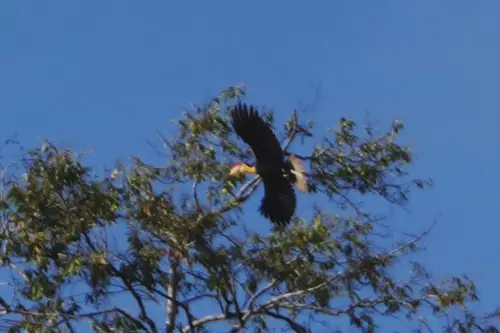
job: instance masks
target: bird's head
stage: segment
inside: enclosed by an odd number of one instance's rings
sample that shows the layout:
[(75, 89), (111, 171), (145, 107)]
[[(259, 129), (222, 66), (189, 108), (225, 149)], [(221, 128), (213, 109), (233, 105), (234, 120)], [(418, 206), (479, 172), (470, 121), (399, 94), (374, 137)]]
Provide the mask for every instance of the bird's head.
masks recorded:
[(231, 169), (229, 174), (230, 176), (239, 178), (245, 174), (256, 174), (256, 172), (255, 167), (250, 166), (244, 163), (238, 163), (233, 165)]

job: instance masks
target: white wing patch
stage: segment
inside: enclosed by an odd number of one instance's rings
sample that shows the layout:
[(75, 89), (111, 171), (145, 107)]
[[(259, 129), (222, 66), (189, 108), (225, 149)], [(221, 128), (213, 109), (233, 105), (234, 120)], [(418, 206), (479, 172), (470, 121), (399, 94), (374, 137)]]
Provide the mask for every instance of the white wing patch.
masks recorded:
[(307, 192), (308, 190), (308, 186), (306, 177), (304, 173), (305, 173), (305, 169), (301, 161), (293, 155), (290, 155), (289, 159), (294, 168), (295, 169), (290, 171), (296, 176), (296, 180), (295, 184), (298, 189), (303, 192)]

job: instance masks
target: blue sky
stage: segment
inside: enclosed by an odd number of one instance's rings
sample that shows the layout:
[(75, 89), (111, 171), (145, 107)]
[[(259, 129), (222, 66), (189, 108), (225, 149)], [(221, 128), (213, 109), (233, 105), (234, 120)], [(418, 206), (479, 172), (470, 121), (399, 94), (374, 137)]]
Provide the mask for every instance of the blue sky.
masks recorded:
[(152, 156), (145, 139), (154, 139), (156, 131), (168, 132), (170, 118), (178, 116), (182, 107), (190, 103), (205, 103), (227, 85), (242, 83), (248, 84), (248, 101), (275, 107), (284, 116), (291, 108), (316, 102), (307, 117), (321, 124), (334, 125), (341, 115), (361, 121), (373, 119), (386, 128), (394, 118), (404, 120), (407, 129), (403, 139), (412, 144), (416, 156), (415, 175), (434, 178), (435, 189), (415, 195), (411, 213), (398, 214), (399, 224), (415, 225), (423, 229), (439, 216), (439, 225), (425, 242), (429, 250), (420, 257), (437, 276), (466, 273), (476, 281), (481, 291), (483, 310), (493, 306), (500, 291), (500, 266), (488, 259), (500, 251), (498, 211), (500, 193), (497, 172), (500, 161), (500, 133), (497, 129), (500, 118), (500, 28), (498, 1), (315, 1), (308, 5), (298, 1), (253, 2), (217, 1), (84, 1), (52, 1), (5, 1), (0, 4), (0, 107), (3, 139), (15, 134), (27, 147), (39, 142), (39, 136), (78, 150), (92, 147), (94, 151), (88, 162), (99, 169), (134, 154)]

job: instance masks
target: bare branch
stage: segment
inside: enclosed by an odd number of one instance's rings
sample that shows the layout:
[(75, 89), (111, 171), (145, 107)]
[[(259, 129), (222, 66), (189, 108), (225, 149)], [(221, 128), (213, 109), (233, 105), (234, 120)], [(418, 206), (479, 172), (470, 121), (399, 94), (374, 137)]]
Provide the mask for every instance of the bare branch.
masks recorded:
[(171, 255), (172, 260), (171, 267), (170, 280), (167, 289), (168, 298), (167, 301), (167, 309), (168, 315), (166, 325), (166, 333), (173, 333), (175, 328), (175, 323), (178, 311), (177, 293), (178, 285), (178, 269), (179, 261)]
[(264, 313), (268, 316), (285, 321), (290, 327), (293, 330), (297, 333), (307, 333), (309, 330), (304, 327), (291, 319), (278, 313), (269, 311), (270, 310), (265, 310)]
[(199, 182), (200, 181), (196, 180), (192, 188), (193, 196), (195, 203), (195, 208), (197, 212), (201, 212), (201, 208), (198, 197), (197, 189)]
[(326, 281), (315, 286), (309, 288), (296, 291), (287, 293), (274, 297), (260, 308), (269, 308), (283, 300), (288, 299), (294, 297), (301, 296), (322, 288), (326, 286), (330, 283), (334, 281), (344, 275), (344, 272), (340, 272)]
[(420, 241), (423, 238), (428, 235), (433, 228), (434, 228), (437, 223), (438, 222), (434, 221), (429, 228), (420, 234), (416, 236), (408, 242), (405, 243), (398, 247), (399, 248), (394, 249), (387, 254), (388, 257), (394, 257), (398, 252), (402, 252), (404, 250)]
[[(251, 311), (252, 308), (253, 310), (254, 304), (258, 299), (261, 296), (274, 287), (279, 283), (277, 280), (273, 280), (273, 281), (259, 291), (258, 291), (249, 299), (248, 303), (248, 307)], [(246, 305), (245, 303), (244, 306)]]
[(193, 332), (191, 330), (209, 323), (228, 319), (231, 317), (226, 314), (220, 313), (222, 314), (213, 315), (209, 315), (204, 317), (197, 320), (194, 320), (191, 325), (187, 326), (185, 326), (182, 330), (183, 333)]

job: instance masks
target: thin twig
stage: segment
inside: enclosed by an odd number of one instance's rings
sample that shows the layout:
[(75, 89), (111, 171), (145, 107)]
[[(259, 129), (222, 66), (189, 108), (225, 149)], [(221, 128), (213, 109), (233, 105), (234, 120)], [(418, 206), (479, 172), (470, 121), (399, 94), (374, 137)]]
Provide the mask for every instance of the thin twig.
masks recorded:
[(259, 297), (271, 289), (279, 283), (279, 281), (275, 280), (273, 280), (273, 281), (259, 291), (254, 294), (249, 300), (248, 303), (248, 307), (250, 310), (253, 309), (255, 303)]
[(322, 288), (344, 275), (344, 274), (343, 270), (334, 276), (327, 280), (315, 286), (308, 288), (296, 291), (283, 294), (280, 295), (272, 298), (272, 299), (262, 306), (264, 308), (268, 308), (277, 303), (285, 299), (288, 299), (293, 297), (300, 296), (310, 293), (314, 291)]

